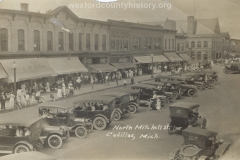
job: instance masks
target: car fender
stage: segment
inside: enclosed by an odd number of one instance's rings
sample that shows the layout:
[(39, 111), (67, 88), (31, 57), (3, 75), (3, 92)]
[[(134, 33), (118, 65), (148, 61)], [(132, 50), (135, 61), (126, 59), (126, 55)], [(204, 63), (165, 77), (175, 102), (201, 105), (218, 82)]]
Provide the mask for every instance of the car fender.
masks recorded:
[(194, 84), (204, 85), (203, 84), (203, 82), (194, 82)]
[(129, 105), (133, 105), (137, 107), (138, 109), (139, 107), (139, 105), (138, 104), (134, 102), (130, 102)]
[(71, 130), (74, 130), (78, 127), (86, 127), (82, 124), (77, 124), (73, 126), (72, 125)]
[(223, 142), (225, 143), (221, 144), (215, 152), (215, 157), (216, 155), (219, 159), (225, 152), (226, 151), (227, 151), (230, 146), (230, 143), (227, 143)]
[(70, 130), (68, 126), (63, 125), (61, 126), (64, 130), (65, 131), (69, 131)]
[(120, 112), (120, 114), (124, 114), (123, 113), (121, 110), (121, 109), (116, 108), (116, 110), (114, 110)]
[(179, 156), (180, 150), (179, 149), (176, 149), (172, 150), (169, 156), (169, 159), (172, 160), (177, 160), (177, 159)]
[(58, 131), (54, 131), (50, 132), (46, 138), (47, 139), (52, 135), (57, 135), (61, 137), (63, 136), (63, 133)]
[(199, 117), (195, 123), (196, 126), (200, 126), (205, 119), (206, 121), (206, 118), (202, 117), (200, 117), (200, 119)]
[(93, 120), (97, 117), (101, 117), (104, 118), (109, 124), (109, 119), (105, 116), (101, 114), (98, 114), (94, 116)]
[(16, 143), (13, 148), (13, 152), (14, 152), (14, 148), (18, 145), (22, 144), (27, 146), (30, 150), (31, 151), (35, 150), (34, 149), (34, 147), (29, 143), (25, 141), (20, 141)]
[(202, 155), (197, 159), (200, 160), (207, 160), (208, 157), (203, 155)]

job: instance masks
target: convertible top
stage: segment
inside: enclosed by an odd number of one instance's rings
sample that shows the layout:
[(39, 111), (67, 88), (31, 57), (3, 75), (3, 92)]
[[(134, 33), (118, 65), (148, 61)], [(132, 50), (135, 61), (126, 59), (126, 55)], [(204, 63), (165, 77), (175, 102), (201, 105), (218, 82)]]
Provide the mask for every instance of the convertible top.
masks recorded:
[(171, 79), (173, 77), (170, 75), (159, 75), (155, 76), (155, 79)]
[(29, 114), (27, 109), (23, 109), (25, 110), (20, 110), (7, 113), (1, 114), (0, 119), (0, 125), (5, 125), (20, 126), (24, 126), (28, 127), (32, 125), (35, 122), (39, 121), (42, 118), (37, 116), (34, 114), (30, 113)]
[(189, 127), (182, 131), (183, 134), (191, 135), (189, 134), (201, 135), (209, 138), (217, 135), (218, 134), (217, 132), (204, 129), (196, 127)]
[(156, 85), (161, 86), (165, 85), (165, 84), (161, 82), (157, 82), (152, 80), (150, 81), (145, 81), (141, 83), (145, 84)]
[(183, 82), (179, 81), (174, 80), (176, 81), (168, 81), (164, 80), (166, 81), (161, 81), (161, 83), (168, 84), (168, 83), (171, 84), (181, 84)]
[(155, 89), (156, 87), (156, 86), (148, 84), (138, 83), (140, 84), (135, 84), (130, 87), (135, 88), (142, 88), (151, 89)]
[(113, 97), (107, 96), (102, 96), (98, 94), (94, 94), (90, 95), (80, 96), (78, 101), (75, 101), (74, 104), (79, 103), (90, 103), (88, 102), (95, 103), (101, 103), (108, 104), (117, 98)]
[(38, 107), (40, 109), (48, 108), (49, 109), (67, 109), (71, 108), (68, 103), (67, 105), (65, 102), (60, 101), (56, 101), (54, 102), (47, 102), (39, 104)]
[(225, 64), (225, 66), (232, 65), (240, 65), (240, 62), (232, 62), (234, 63), (229, 63)]
[(119, 89), (119, 88), (116, 89), (120, 92), (123, 92), (132, 94), (136, 94), (140, 92), (140, 90), (138, 89), (131, 89), (130, 87), (126, 88), (122, 87), (124, 88)]
[(123, 96), (129, 95), (129, 93), (121, 92), (110, 92), (101, 94), (103, 96), (107, 96), (119, 98)]
[(196, 108), (199, 107), (200, 107), (200, 105), (196, 103), (182, 102), (179, 102), (175, 103), (169, 106), (169, 108), (183, 108), (191, 110)]

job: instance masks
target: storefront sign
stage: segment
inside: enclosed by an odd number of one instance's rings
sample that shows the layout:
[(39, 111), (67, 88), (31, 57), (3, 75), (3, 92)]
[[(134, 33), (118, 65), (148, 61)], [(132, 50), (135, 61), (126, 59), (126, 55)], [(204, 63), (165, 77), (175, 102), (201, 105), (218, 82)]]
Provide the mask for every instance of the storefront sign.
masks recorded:
[(101, 64), (106, 63), (107, 63), (107, 58), (100, 58), (100, 62)]
[(128, 59), (130, 58), (119, 58), (119, 63), (124, 63), (128, 62)]
[[(45, 65), (38, 65), (32, 66), (34, 65), (30, 66), (24, 66), (18, 67), (17, 66), (16, 71), (20, 71), (33, 70), (40, 69), (44, 69), (49, 68)], [(10, 71), (13, 71), (13, 68), (9, 68)]]

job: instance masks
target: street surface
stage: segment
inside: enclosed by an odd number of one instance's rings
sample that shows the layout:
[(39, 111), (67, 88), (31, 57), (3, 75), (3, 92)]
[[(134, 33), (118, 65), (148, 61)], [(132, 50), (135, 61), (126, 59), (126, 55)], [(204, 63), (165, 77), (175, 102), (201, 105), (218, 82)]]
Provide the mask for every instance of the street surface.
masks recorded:
[[(76, 138), (73, 134), (61, 149), (55, 150), (48, 148), (43, 148), (41, 152), (51, 155), (59, 159), (154, 159), (167, 160), (171, 151), (175, 148), (180, 148), (183, 143), (183, 139), (181, 134), (168, 135), (167, 129), (163, 128), (170, 122), (169, 115), (169, 109), (167, 108), (163, 109), (161, 113), (154, 111), (148, 111), (148, 107), (140, 107), (136, 114), (124, 118), (119, 121), (113, 121), (105, 131), (99, 131), (93, 130), (86, 138), (82, 139)], [(213, 70), (219, 70), (219, 80), (213, 89), (199, 91), (196, 97), (192, 98), (188, 97), (184, 97), (176, 101), (182, 101), (198, 103), (200, 104), (199, 112), (202, 117), (206, 117), (207, 121), (207, 129), (219, 132), (218, 138), (231, 143), (235, 142), (238, 138), (240, 134), (239, 121), (240, 121), (239, 96), (240, 85), (239, 84), (240, 74), (233, 74), (227, 75), (222, 72), (223, 66), (214, 66)], [(36, 114), (38, 117), (38, 111), (36, 107), (32, 107), (25, 110), (27, 115), (30, 114)], [(75, 97), (74, 98), (63, 100), (70, 105), (81, 97)], [(112, 89), (108, 90), (99, 93), (110, 92)]]

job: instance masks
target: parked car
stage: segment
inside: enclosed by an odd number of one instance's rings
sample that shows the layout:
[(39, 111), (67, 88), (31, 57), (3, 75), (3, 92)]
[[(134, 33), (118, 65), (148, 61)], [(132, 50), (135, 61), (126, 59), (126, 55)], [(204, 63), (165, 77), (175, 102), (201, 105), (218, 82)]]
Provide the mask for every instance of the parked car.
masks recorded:
[(129, 93), (119, 92), (112, 91), (110, 92), (101, 94), (102, 96), (106, 96), (115, 97), (116, 99), (116, 103), (115, 105), (116, 111), (115, 111), (113, 119), (116, 121), (118, 121), (122, 118), (121, 117), (125, 116), (129, 116), (130, 114), (128, 107), (129, 105), (130, 99), (130, 95)]
[(74, 101), (74, 106), (73, 111), (74, 115), (78, 118), (86, 118), (92, 120), (93, 123), (93, 127), (97, 130), (104, 130), (112, 121), (114, 116), (115, 110), (116, 112), (115, 106), (116, 102), (116, 98), (114, 97), (103, 96), (95, 94), (96, 95), (88, 95), (79, 97), (79, 100), (75, 102)]
[(36, 151), (32, 152), (22, 152), (17, 154), (13, 154), (2, 156), (0, 159), (3, 160), (57, 160), (57, 159), (49, 155)]
[(204, 118), (200, 116), (199, 117), (198, 109), (200, 106), (199, 104), (186, 102), (177, 102), (179, 103), (175, 103), (169, 106), (170, 111), (170, 115), (171, 121), (169, 125), (168, 132), (171, 135), (174, 131), (175, 130), (183, 130), (189, 126), (189, 125), (194, 127), (199, 126), (204, 129), (205, 128), (207, 124), (207, 120)]
[(215, 84), (218, 80), (218, 72), (216, 71), (208, 70), (204, 70), (206, 71), (195, 72), (197, 73), (204, 74), (202, 73), (209, 74), (210, 78), (210, 79), (214, 84), (215, 86)]
[(46, 123), (46, 119), (41, 117), (37, 117), (32, 114), (28, 114), (23, 110), (2, 114), (0, 117), (0, 152), (9, 154), (10, 153), (17, 153), (38, 150), (45, 144), (47, 143), (51, 148), (56, 149), (60, 148), (62, 146), (63, 140), (67, 140), (69, 131), (64, 129), (66, 127), (58, 126), (54, 127), (50, 126)]
[(225, 69), (224, 67), (223, 72), (227, 74), (231, 74), (240, 73), (240, 62), (235, 62), (231, 63), (225, 64)]
[(47, 123), (51, 126), (61, 126), (63, 125), (68, 127), (70, 131), (73, 131), (78, 138), (83, 138), (87, 136), (87, 132), (88, 132), (92, 131), (93, 127), (92, 121), (89, 119), (82, 118), (78, 118), (74, 115), (73, 111), (73, 107), (63, 102), (58, 101), (56, 102), (49, 102), (43, 103), (38, 105), (39, 113), (40, 116), (42, 116), (46, 117)]
[(184, 139), (184, 143), (181, 149), (174, 149), (170, 154), (169, 159), (172, 160), (215, 160), (220, 158), (229, 149), (230, 145), (230, 143), (223, 142), (222, 140), (218, 141), (216, 137), (218, 133), (213, 131), (201, 129), (202, 128), (188, 128), (184, 130), (183, 129), (182, 134)]
[[(151, 101), (149, 100), (153, 98), (153, 92), (156, 91), (156, 87), (154, 85), (144, 84), (140, 83), (142, 84), (135, 84), (131, 86), (131, 89), (136, 90), (134, 89), (140, 90), (139, 103), (139, 104), (146, 105)], [(167, 100), (166, 96), (158, 95), (156, 96), (160, 99), (161, 103), (161, 107), (166, 107)], [(152, 107), (154, 110), (156, 106), (152, 106)]]

